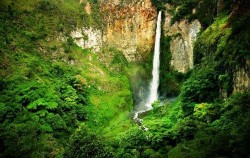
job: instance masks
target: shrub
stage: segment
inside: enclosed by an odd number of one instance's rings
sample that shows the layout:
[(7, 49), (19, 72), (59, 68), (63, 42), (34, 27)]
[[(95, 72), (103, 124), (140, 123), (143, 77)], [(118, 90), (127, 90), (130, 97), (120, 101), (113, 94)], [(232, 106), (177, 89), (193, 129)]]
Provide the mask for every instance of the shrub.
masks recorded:
[(218, 77), (216, 73), (214, 68), (208, 66), (206, 67), (200, 67), (199, 69), (195, 69), (191, 76), (188, 80), (184, 82), (182, 87), (180, 96), (183, 103), (183, 110), (188, 113), (192, 112), (194, 103), (211, 102), (212, 102), (217, 98), (219, 97)]
[(47, 0), (41, 0), (38, 5), (38, 9), (39, 9), (46, 12), (57, 9), (56, 7), (51, 1)]
[(81, 158), (85, 157), (92, 158), (106, 158), (113, 157), (111, 151), (103, 142), (97, 135), (90, 131), (89, 130), (85, 125), (83, 125), (79, 127), (72, 136), (71, 135), (70, 142), (68, 148), (64, 154), (65, 158)]

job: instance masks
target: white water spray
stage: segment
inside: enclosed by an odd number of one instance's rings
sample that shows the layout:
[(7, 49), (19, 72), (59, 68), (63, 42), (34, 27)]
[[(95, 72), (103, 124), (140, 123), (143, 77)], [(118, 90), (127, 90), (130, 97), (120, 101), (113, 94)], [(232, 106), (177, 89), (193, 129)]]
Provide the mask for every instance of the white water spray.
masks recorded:
[(157, 23), (156, 35), (155, 40), (154, 55), (153, 62), (152, 79), (151, 83), (150, 84), (150, 88), (149, 95), (147, 99), (146, 105), (147, 109), (151, 109), (152, 107), (152, 103), (158, 99), (158, 93), (159, 79), (159, 75), (160, 57), (160, 46), (161, 28), (161, 11), (159, 11)]
[[(158, 93), (159, 79), (159, 75), (160, 57), (160, 46), (161, 28), (161, 11), (159, 11), (158, 15), (156, 32), (155, 43), (154, 51), (153, 64), (152, 76), (152, 80), (150, 84), (149, 94), (147, 98), (146, 97), (146, 102), (144, 105), (144, 110), (138, 111), (135, 113), (134, 120), (140, 123), (141, 123), (142, 120), (138, 118), (138, 116), (139, 114), (147, 111), (151, 109), (152, 109), (152, 103), (158, 99)], [(144, 128), (146, 129), (145, 126)]]

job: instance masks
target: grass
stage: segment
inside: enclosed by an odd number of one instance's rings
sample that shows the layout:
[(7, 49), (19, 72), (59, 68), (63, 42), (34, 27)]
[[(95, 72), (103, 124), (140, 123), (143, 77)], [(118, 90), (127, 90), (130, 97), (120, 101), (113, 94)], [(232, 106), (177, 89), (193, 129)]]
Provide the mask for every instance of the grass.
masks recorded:
[(109, 72), (107, 68), (106, 68), (100, 63), (98, 59), (99, 59), (98, 54), (87, 52), (80, 54), (77, 58), (82, 60), (81, 62), (85, 64), (82, 65), (83, 71), (82, 75), (86, 80), (88, 84), (89, 88), (89, 99), (92, 106), (86, 107), (88, 115), (88, 121), (89, 119), (88, 126), (99, 129), (101, 132), (104, 128), (108, 129), (114, 126), (120, 126), (121, 122), (128, 119), (127, 116), (132, 109), (132, 93), (130, 90), (130, 86), (129, 81), (126, 74), (113, 75), (113, 73)]

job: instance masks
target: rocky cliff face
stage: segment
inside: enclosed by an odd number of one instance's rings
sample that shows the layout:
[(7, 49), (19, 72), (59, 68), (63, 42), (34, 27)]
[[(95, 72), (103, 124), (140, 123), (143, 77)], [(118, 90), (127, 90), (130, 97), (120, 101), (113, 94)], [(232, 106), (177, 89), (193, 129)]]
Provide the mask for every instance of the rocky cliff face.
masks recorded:
[(170, 45), (170, 49), (172, 57), (171, 61), (171, 65), (172, 65), (174, 69), (180, 72), (185, 72), (193, 67), (193, 44), (200, 30), (201, 26), (200, 22), (197, 20), (193, 21), (190, 23), (186, 20), (182, 20), (171, 25), (171, 19), (172, 17), (168, 10), (172, 7), (167, 5), (165, 15), (164, 32), (165, 36), (171, 36), (172, 38)]
[(71, 32), (71, 36), (74, 40), (77, 45), (82, 48), (85, 48), (92, 49), (97, 52), (99, 52), (101, 50), (102, 44), (102, 35), (101, 30), (90, 28), (77, 28), (77, 29)]
[(119, 50), (123, 52), (126, 58), (130, 61), (138, 61), (142, 60), (148, 56), (151, 50), (154, 43), (155, 29), (157, 13), (156, 9), (151, 4), (150, 0), (134, 0), (126, 1), (116, 0), (114, 1), (106, 1), (102, 3), (101, 7), (103, 15), (103, 19), (106, 24), (106, 29), (104, 30), (103, 39), (104, 44), (108, 47), (114, 47)]
[[(92, 48), (96, 51), (100, 51), (102, 47), (113, 47), (123, 52), (128, 61), (140, 61), (148, 57), (153, 47), (154, 42), (157, 12), (155, 7), (152, 4), (150, 0), (100, 0), (103, 20), (106, 26), (102, 30), (98, 30), (90, 28), (79, 28), (72, 32), (71, 35), (75, 40), (76, 44), (83, 48)], [(170, 23), (172, 17), (168, 11), (171, 7), (167, 5), (165, 15), (164, 31), (165, 36), (171, 36), (172, 38), (170, 48), (172, 55), (171, 65), (179, 72), (184, 72), (193, 67), (193, 43), (196, 39), (196, 37), (201, 27), (200, 23), (196, 20), (190, 23), (186, 20), (182, 20), (172, 25)], [(91, 6), (89, 4), (85, 7), (85, 11), (89, 14), (91, 13)]]
[[(94, 29), (90, 28), (79, 28), (72, 32), (71, 35), (75, 41), (77, 45), (83, 48), (91, 48), (95, 51), (100, 51), (102, 47), (115, 48), (123, 52), (128, 61), (139, 61), (147, 58), (150, 53), (154, 43), (155, 30), (157, 13), (156, 8), (152, 5), (150, 0), (100, 0), (101, 6), (101, 13), (103, 18), (103, 22), (106, 26), (101, 30)], [(85, 8), (86, 13), (91, 14), (91, 6), (88, 2)]]
[(246, 92), (250, 90), (250, 60), (248, 60), (246, 64), (245, 68), (238, 68), (237, 70), (234, 74), (234, 83), (233, 88), (234, 92), (242, 92), (246, 91)]

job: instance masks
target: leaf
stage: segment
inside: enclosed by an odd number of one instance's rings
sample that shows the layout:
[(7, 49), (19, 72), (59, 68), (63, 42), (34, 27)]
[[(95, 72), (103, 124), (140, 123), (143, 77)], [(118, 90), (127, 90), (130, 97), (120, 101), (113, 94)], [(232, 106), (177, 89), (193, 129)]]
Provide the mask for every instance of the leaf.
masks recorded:
[(27, 109), (32, 109), (36, 110), (38, 106), (42, 105), (46, 105), (46, 102), (44, 98), (39, 98), (41, 99), (38, 99), (35, 101), (31, 103), (27, 106)]
[(37, 103), (35, 102), (30, 103), (27, 107), (27, 109), (32, 109), (36, 110), (37, 108)]
[(58, 107), (58, 103), (54, 102), (48, 102), (46, 108), (47, 109), (56, 109)]
[(35, 113), (41, 117), (47, 116), (45, 115), (49, 112), (46, 110), (41, 110)]
[(42, 125), (41, 125), (40, 129), (42, 130), (40, 131), (47, 132), (53, 132), (53, 131), (52, 127), (48, 124), (44, 124)]

